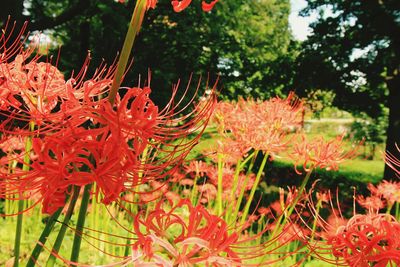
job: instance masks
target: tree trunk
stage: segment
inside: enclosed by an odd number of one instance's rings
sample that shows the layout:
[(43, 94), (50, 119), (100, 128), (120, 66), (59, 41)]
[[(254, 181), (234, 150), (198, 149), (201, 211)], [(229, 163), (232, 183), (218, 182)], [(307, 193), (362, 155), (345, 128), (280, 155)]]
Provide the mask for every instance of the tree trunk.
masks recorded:
[[(399, 109), (400, 101), (400, 74), (396, 73), (392, 78), (387, 80), (387, 86), (389, 90), (388, 102), (389, 114), (389, 122), (387, 132), (386, 151), (398, 156), (399, 157), (400, 153), (395, 146), (396, 142), (400, 146), (400, 107)], [(384, 179), (392, 180), (397, 178), (396, 174), (389, 166), (385, 165), (384, 175)]]

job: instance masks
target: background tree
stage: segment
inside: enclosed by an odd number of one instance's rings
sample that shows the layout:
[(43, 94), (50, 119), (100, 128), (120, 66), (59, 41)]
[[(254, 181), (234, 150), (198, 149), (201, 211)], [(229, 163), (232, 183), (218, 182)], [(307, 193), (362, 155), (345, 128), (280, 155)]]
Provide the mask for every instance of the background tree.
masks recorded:
[[(367, 114), (360, 113), (358, 118), (352, 123), (350, 131), (350, 135), (354, 135), (352, 137), (359, 140), (364, 139), (364, 141), (362, 145), (364, 149), (363, 154), (364, 158), (372, 160), (374, 159), (376, 152), (377, 145), (384, 143), (386, 136), (387, 122), (386, 118), (379, 117), (377, 118), (372, 118), (366, 115)], [(369, 148), (369, 152), (367, 154), (367, 147)]]
[[(318, 18), (311, 26), (313, 33), (303, 44), (303, 51), (298, 58), (296, 87), (306, 91), (315, 88), (322, 88), (336, 91), (336, 96), (334, 104), (344, 109), (363, 111), (376, 118), (382, 113), (380, 104), (384, 103), (389, 109), (386, 150), (393, 152), (396, 150), (395, 143), (399, 141), (400, 131), (400, 111), (398, 104), (400, 97), (400, 1), (396, 0), (307, 0), (308, 6), (303, 10), (302, 15), (310, 15), (313, 11), (319, 14)], [(391, 169), (386, 167), (384, 177), (389, 178), (395, 177)]]
[[(162, 103), (174, 82), (181, 78), (184, 87), (192, 73), (195, 81), (202, 75), (205, 82), (208, 73), (212, 82), (219, 76), (219, 85), (225, 97), (235, 98), (241, 95), (251, 95), (257, 97), (266, 97), (285, 90), (290, 76), (286, 70), (293, 61), (296, 46), (290, 42), (291, 36), (288, 23), (290, 8), (290, 0), (276, 1), (263, 0), (245, 2), (238, 0), (220, 1), (210, 14), (202, 12), (200, 3), (194, 3), (182, 13), (174, 13), (171, 8), (171, 1), (159, 0), (156, 9), (149, 11), (146, 15), (143, 27), (135, 45), (133, 66), (125, 81), (125, 85), (137, 84), (140, 74), (142, 83), (147, 79), (148, 69), (152, 71), (151, 84), (157, 102)], [(43, 30), (61, 45), (61, 70), (70, 70), (79, 68), (90, 49), (93, 68), (103, 60), (109, 63), (113, 61), (121, 47), (135, 2), (131, 0), (123, 4), (110, 0), (16, 0), (1, 11), (1, 21), (6, 21), (9, 14), (16, 20), (29, 20), (29, 30)], [(57, 44), (53, 50), (60, 49)]]

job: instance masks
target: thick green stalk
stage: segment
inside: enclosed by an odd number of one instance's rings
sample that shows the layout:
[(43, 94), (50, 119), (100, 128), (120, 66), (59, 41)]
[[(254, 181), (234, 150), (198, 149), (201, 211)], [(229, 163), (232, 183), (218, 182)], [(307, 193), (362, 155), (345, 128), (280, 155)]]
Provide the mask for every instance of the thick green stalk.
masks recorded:
[(220, 154), (218, 154), (218, 171), (217, 190), (217, 203), (218, 215), (221, 216), (223, 211), (222, 194), (222, 187), (223, 169), (223, 162), (222, 155)]
[[(83, 196), (82, 197), (81, 206), (79, 211), (77, 223), (76, 227), (76, 231), (74, 237), (71, 255), (71, 261), (77, 263), (79, 258), (80, 250), (84, 225), (85, 223), (86, 215), (90, 198), (92, 184), (87, 184), (84, 188)], [(73, 264), (72, 264), (72, 266), (77, 266)]]
[[(20, 198), (22, 198), (18, 200), (18, 210), (17, 221), (15, 238), (14, 247), (14, 262), (13, 266), (18, 267), (19, 265), (20, 246), (22, 234), (23, 214), (25, 203), (24, 197), (22, 193), (20, 193)], [(30, 153), (32, 146), (32, 139), (31, 137), (27, 137), (25, 145), (25, 149), (24, 162), (22, 169), (25, 172), (29, 171), (30, 157)], [(31, 122), (29, 124), (29, 128), (31, 132), (34, 130), (34, 124), (35, 123)]]
[[(250, 159), (253, 158), (255, 151), (254, 151), (249, 155), (242, 161), (243, 160), (238, 160), (235, 171), (233, 179), (233, 184), (232, 191), (230, 195), (230, 199), (227, 201), (231, 201), (234, 202), (237, 189), (238, 185), (239, 177), (240, 173)], [(233, 211), (234, 207), (233, 205), (228, 205), (226, 208), (226, 212), (225, 217), (226, 221), (229, 221), (229, 219)]]
[[(315, 235), (317, 227), (317, 224), (319, 219), (319, 215), (320, 209), (322, 206), (322, 200), (319, 199), (316, 206), (315, 216), (315, 219), (313, 223), (312, 229), (311, 236), (309, 243), (312, 246), (314, 242)], [(309, 255), (307, 260), (310, 261), (311, 259), (310, 255)]]
[[(250, 208), (250, 206), (254, 197), (255, 192), (258, 186), (261, 176), (266, 164), (268, 158), (268, 154), (266, 153), (265, 153), (261, 164), (259, 168), (254, 182), (248, 199), (247, 200), (242, 216), (240, 224), (242, 225), (244, 224)], [(244, 187), (247, 185), (245, 184), (241, 185)]]
[[(146, 8), (147, 0), (137, 0), (133, 14), (128, 29), (121, 52), (117, 65), (117, 69), (110, 91), (108, 98), (110, 103), (113, 104), (115, 100), (117, 93), (122, 81), (126, 68), (136, 35), (137, 35), (140, 29)], [(79, 212), (77, 225), (76, 232), (74, 238), (71, 256), (71, 262), (78, 262), (82, 237), (83, 229), (90, 197), (90, 193), (92, 184), (90, 184), (85, 186), (84, 192), (82, 200), (81, 207)]]
[[(225, 201), (234, 201), (235, 199), (235, 194), (237, 189), (240, 171), (241, 171), (240, 167), (241, 165), (241, 161), (240, 159), (237, 163), (235, 170), (235, 172), (233, 178), (232, 189), (231, 193), (229, 197), (230, 198)], [(228, 221), (230, 216), (233, 211), (233, 205), (226, 205), (225, 220)]]
[[(235, 209), (231, 217), (230, 218), (229, 222), (231, 223), (234, 222), (230, 220), (236, 220), (244, 194), (245, 188), (245, 186), (242, 186), (237, 200), (236, 203)], [(249, 165), (249, 167), (246, 173), (245, 182), (244, 180), (243, 185), (247, 184), (249, 179), (250, 174), (253, 167), (259, 151), (258, 150), (253, 153), (252, 159)]]
[(14, 245), (14, 262), (13, 266), (16, 267), (20, 266), (19, 265), (20, 246), (22, 233), (23, 215), (22, 213), (24, 208), (24, 201), (25, 200), (22, 199), (18, 200), (18, 212), (17, 218), (16, 231)]
[(135, 39), (135, 38), (138, 33), (140, 29), (146, 8), (147, 0), (137, 0), (136, 4), (129, 26), (124, 42), (118, 62), (115, 77), (112, 84), (110, 91), (109, 97), (109, 101), (113, 104), (117, 93), (122, 81), (126, 68), (130, 55)]
[(69, 204), (68, 209), (65, 215), (64, 220), (55, 242), (52, 249), (52, 253), (49, 257), (46, 264), (46, 267), (50, 267), (54, 266), (56, 259), (55, 253), (58, 253), (59, 250), (63, 241), (66, 231), (68, 227), (67, 226), (72, 216), (75, 205), (79, 196), (80, 188), (82, 187), (78, 186), (74, 186), (73, 189), (73, 193)]
[(310, 171), (307, 172), (305, 177), (303, 180), (301, 185), (299, 189), (296, 197), (285, 216), (287, 217), (285, 218), (289, 218), (294, 210), (296, 206), (296, 205), (302, 196), (303, 191), (304, 191), (310, 177), (313, 169), (311, 166)]
[[(284, 227), (295, 208), (302, 195), (303, 191), (304, 191), (312, 172), (313, 168), (311, 167), (309, 171), (306, 174), (306, 175), (301, 184), (296, 197), (292, 202), (290, 206), (288, 211), (283, 213), (279, 218), (273, 231), (270, 237), (271, 239), (275, 237), (275, 235), (281, 231)], [(282, 221), (285, 216), (285, 220), (282, 224)]]
[(30, 256), (27, 264), (26, 267), (31, 267), (35, 266), (37, 260), (43, 248), (43, 246), (46, 242), (48, 237), (52, 230), (58, 218), (62, 211), (62, 208), (59, 208), (54, 214), (50, 216), (42, 233), (35, 247), (32, 252), (31, 256)]

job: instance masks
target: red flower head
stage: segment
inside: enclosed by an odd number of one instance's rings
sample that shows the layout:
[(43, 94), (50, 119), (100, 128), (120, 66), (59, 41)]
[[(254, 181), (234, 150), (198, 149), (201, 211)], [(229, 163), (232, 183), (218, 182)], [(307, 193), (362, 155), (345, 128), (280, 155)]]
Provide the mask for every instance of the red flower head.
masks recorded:
[(233, 139), (225, 136), (222, 140), (217, 140), (217, 144), (213, 147), (208, 150), (212, 153), (208, 156), (216, 163), (218, 163), (218, 157), (222, 157), (224, 163), (232, 166), (236, 164), (245, 157), (251, 148), (251, 147), (238, 140)]
[(371, 194), (377, 197), (381, 198), (381, 197), (387, 201), (389, 205), (390, 206), (397, 202), (400, 202), (400, 183), (398, 182), (388, 181), (384, 180), (375, 187), (374, 185), (370, 184), (368, 186), (369, 191), (370, 190)]
[[(180, 12), (187, 8), (191, 3), (192, 0), (172, 0), (171, 3), (175, 12)], [(205, 2), (207, 1), (202, 1), (202, 9), (207, 12), (212, 10), (212, 9), (214, 6), (218, 1), (219, 0), (213, 0), (209, 3)]]
[[(175, 12), (180, 12), (187, 8), (190, 4), (191, 4), (192, 0), (172, 0), (171, 3)], [(214, 6), (218, 1), (219, 0), (213, 0), (210, 2), (202, 1), (202, 7), (203, 11), (208, 12), (212, 10)], [(147, 0), (147, 1), (146, 5), (147, 9), (152, 8), (154, 9), (155, 8), (158, 1), (159, 0)], [(127, 1), (123, 0), (119, 0), (119, 3), (124, 3)]]
[[(24, 45), (23, 44), (25, 40), (21, 41), (24, 34), (27, 26), (26, 22), (22, 25), (21, 29), (16, 33), (16, 22), (12, 23), (10, 19), (8, 19), (2, 30), (1, 28), (0, 43), (0, 64), (7, 63), (11, 59), (17, 55), (22, 53), (28, 55), (32, 53), (32, 49), (25, 50), (23, 49)], [(4, 79), (0, 74), (0, 86)], [(13, 39), (9, 36), (14, 36), (14, 39)]]
[(258, 262), (259, 266), (270, 264), (264, 256), (270, 252), (266, 249), (267, 244), (261, 244), (257, 246), (251, 245), (251, 241), (259, 237), (263, 232), (254, 236), (249, 236), (242, 234), (243, 227), (231, 228), (223, 219), (210, 213), (207, 209), (200, 205), (194, 206), (187, 200), (180, 200), (176, 205), (171, 202), (161, 201), (156, 205), (155, 209), (146, 215), (142, 212), (135, 216), (134, 221), (134, 227), (137, 240), (133, 245), (132, 250), (132, 263), (136, 266), (146, 265), (175, 266), (253, 266), (257, 261), (257, 257), (262, 262)]
[(323, 168), (327, 170), (336, 170), (339, 168), (339, 164), (346, 159), (354, 157), (356, 154), (356, 147), (347, 152), (344, 151), (342, 147), (343, 139), (344, 135), (342, 135), (330, 141), (325, 141), (323, 137), (312, 139), (314, 140), (308, 141), (303, 135), (300, 141), (293, 146), (293, 150), (289, 156), (295, 160), (295, 169), (297, 173), (302, 174), (297, 169), (298, 164), (302, 164), (305, 171), (309, 172), (316, 168)]
[[(83, 186), (93, 182), (97, 183), (97, 190), (103, 194), (102, 203), (109, 203), (118, 199), (123, 192), (150, 194), (139, 190), (141, 185), (157, 180), (165, 180), (183, 160), (197, 142), (211, 115), (215, 102), (214, 94), (184, 114), (186, 109), (191, 108), (189, 104), (182, 106), (182, 99), (175, 101), (176, 87), (173, 92), (173, 96), (169, 104), (162, 111), (149, 99), (150, 88), (130, 88), (123, 97), (112, 106), (106, 98), (97, 98), (100, 93), (110, 85), (110, 79), (103, 81), (94, 79), (89, 82), (76, 82), (81, 86), (75, 90), (69, 88), (64, 99), (57, 98), (61, 103), (57, 112), (62, 121), (48, 122), (48, 129), (39, 135), (35, 132), (24, 132), (34, 136), (32, 154), (28, 163), (23, 156), (11, 156), (10, 163), (13, 160), (28, 168), (13, 170), (11, 165), (1, 170), (0, 182), (8, 184), (0, 187), (7, 188), (5, 195), (23, 192), (19, 198), (29, 198), (32, 194), (40, 195), (43, 202), (43, 212), (52, 213), (64, 205), (69, 186), (74, 185)], [(197, 132), (190, 140), (186, 139), (187, 135)], [(52, 88), (59, 85), (50, 83)], [(44, 94), (53, 91), (47, 89)], [(16, 131), (15, 136), (21, 134)]]
[(357, 202), (364, 208), (372, 212), (377, 212), (381, 209), (385, 207), (385, 203), (384, 202), (380, 197), (375, 196), (363, 197), (365, 196), (360, 196), (357, 198)]
[(374, 266), (387, 266), (389, 263), (399, 265), (400, 263), (400, 241), (398, 237), (400, 234), (400, 223), (393, 217), (387, 214), (368, 214), (366, 215), (356, 215), (351, 218), (344, 227), (340, 228), (336, 234), (330, 237), (327, 241), (332, 248), (332, 253), (335, 257), (342, 258), (348, 265), (353, 267)]
[[(400, 164), (400, 160), (390, 152), (388, 151), (387, 150), (385, 160), (387, 165), (393, 169), (396, 173), (400, 175), (400, 169), (399, 171)], [(397, 151), (400, 152), (400, 149), (396, 143), (396, 145)]]
[[(338, 265), (344, 265), (354, 267), (383, 266), (388, 266), (389, 263), (398, 265), (400, 262), (400, 241), (397, 237), (400, 233), (400, 224), (394, 217), (389, 214), (381, 214), (376, 211), (368, 210), (366, 214), (355, 214), (348, 220), (344, 218), (338, 201), (338, 210), (333, 207), (332, 199), (329, 197), (332, 213), (326, 221), (321, 214), (318, 206), (315, 207), (312, 198), (309, 199), (309, 204), (310, 210), (315, 219), (309, 229), (313, 231), (312, 236), (309, 242), (310, 252), (316, 257), (327, 262)], [(326, 256), (327, 252), (334, 256), (336, 260)], [(306, 220), (302, 220), (306, 224)]]
[(235, 141), (241, 144), (243, 150), (251, 148), (263, 151), (269, 154), (275, 154), (285, 149), (288, 143), (287, 136), (288, 131), (295, 129), (301, 123), (301, 118), (302, 104), (295, 99), (292, 92), (286, 99), (274, 98), (268, 101), (260, 102), (252, 100), (246, 100), (240, 99), (236, 105), (229, 103), (219, 103), (216, 110), (215, 119), (218, 124), (220, 129), (230, 134)]

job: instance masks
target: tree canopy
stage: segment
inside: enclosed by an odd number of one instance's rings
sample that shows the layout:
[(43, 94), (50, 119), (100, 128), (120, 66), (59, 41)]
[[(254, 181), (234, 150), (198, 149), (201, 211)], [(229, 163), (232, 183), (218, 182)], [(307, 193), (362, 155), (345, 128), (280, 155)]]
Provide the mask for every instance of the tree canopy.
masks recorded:
[[(397, 105), (400, 98), (400, 2), (396, 0), (373, 0), (369, 1), (359, 0), (307, 0), (308, 5), (303, 11), (302, 15), (309, 15), (313, 12), (318, 12), (318, 19), (310, 25), (314, 33), (303, 43), (302, 52), (298, 58), (296, 87), (306, 90), (317, 88), (336, 91), (336, 98), (334, 104), (345, 109), (364, 111), (373, 116), (378, 116), (381, 112), (382, 103), (389, 108), (389, 125), (387, 133), (387, 151), (395, 152), (395, 142), (399, 140), (400, 132), (400, 110)], [(388, 167), (385, 171), (385, 178), (395, 178), (393, 174)]]
[[(155, 96), (161, 103), (174, 82), (181, 78), (184, 87), (192, 73), (196, 80), (202, 75), (204, 81), (209, 74), (211, 82), (219, 76), (219, 86), (223, 95), (232, 99), (242, 95), (260, 97), (270, 96), (285, 90), (290, 78), (284, 71), (285, 66), (292, 60), (290, 45), (291, 34), (289, 29), (288, 20), (290, 9), (290, 0), (274, 1), (266, 0), (245, 2), (237, 0), (222, 1), (209, 13), (202, 12), (201, 5), (192, 5), (183, 12), (176, 13), (171, 10), (171, 1), (158, 1), (156, 9), (148, 11), (133, 51), (133, 64), (125, 81), (125, 85), (137, 84), (140, 75), (142, 81), (147, 80), (147, 72), (151, 70), (151, 85)], [(10, 13), (14, 20), (29, 20), (29, 30), (45, 31), (61, 44), (61, 69), (70, 70), (79, 68), (90, 49), (94, 67), (104, 59), (107, 63), (112, 63), (121, 47), (135, 2), (131, 0), (123, 4), (110, 0), (64, 0), (58, 1), (18, 0), (9, 2), (8, 8), (0, 13), (1, 21), (5, 21)], [(56, 46), (54, 50), (60, 49)]]

